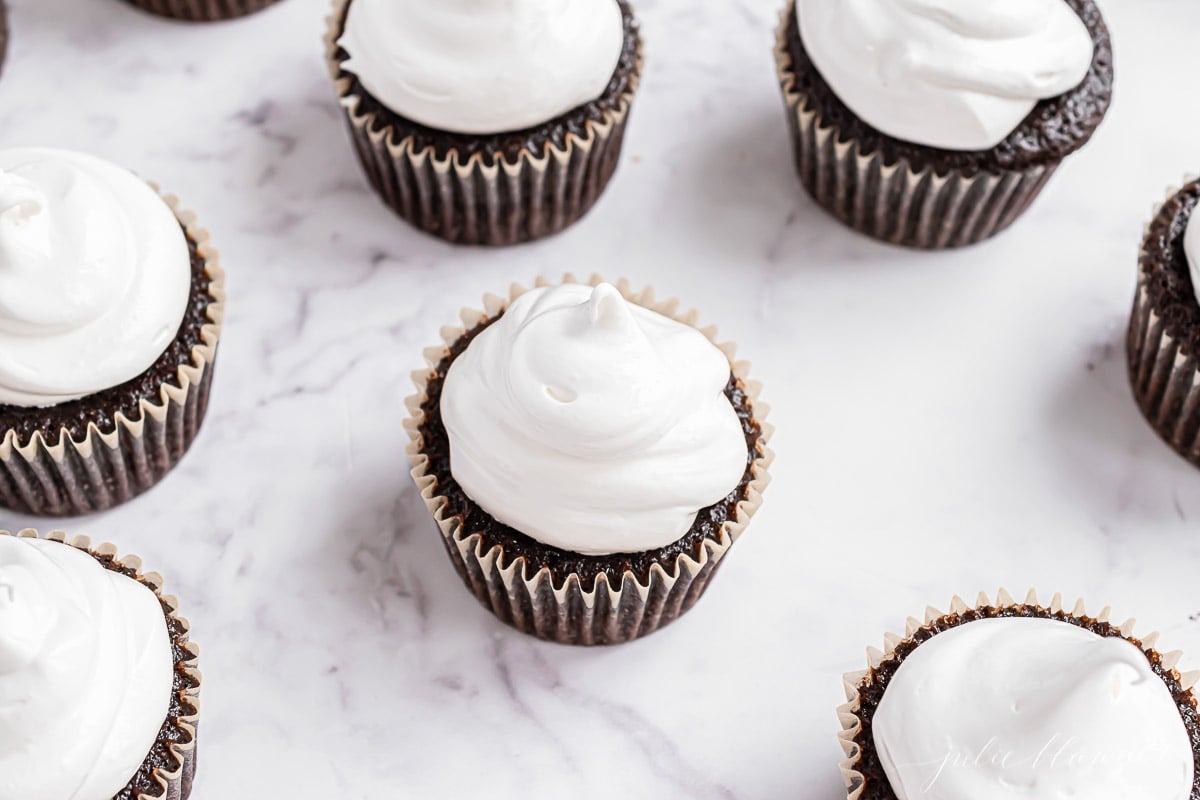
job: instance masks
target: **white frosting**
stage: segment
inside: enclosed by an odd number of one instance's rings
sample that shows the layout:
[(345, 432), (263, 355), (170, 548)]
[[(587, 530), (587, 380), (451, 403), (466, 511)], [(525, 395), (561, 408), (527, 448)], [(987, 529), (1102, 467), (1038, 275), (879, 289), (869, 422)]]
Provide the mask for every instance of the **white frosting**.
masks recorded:
[(1095, 46), (1085, 24), (1064, 0), (797, 0), (797, 11), (805, 50), (835, 93), (857, 116), (887, 135), (923, 145), (961, 151), (987, 150), (1002, 141), (1028, 116), (1039, 100), (1061, 95), (1078, 85), (1088, 74)]
[(0, 403), (30, 407), (55, 405), (122, 384), (150, 368), (176, 336), (189, 302), (191, 268), (187, 241), (170, 207), (145, 183), (122, 168), (83, 153), (41, 148), (0, 149)]
[(1200, 214), (1193, 213), (1186, 226), (1184, 238), (1184, 247), (1194, 292), (1198, 303), (1200, 303), (1200, 224), (1196, 224), (1196, 219)]
[(441, 412), (449, 436), (452, 473), (465, 493), (496, 519), (550, 546), (585, 554), (638, 552), (667, 546), (685, 536), (700, 509), (720, 501), (736, 488), (746, 469), (748, 451), (741, 425), (724, 391), (731, 371), (727, 358), (698, 330), (626, 301), (613, 286), (565, 285), (533, 290), (519, 297), (500, 319), (477, 336), (451, 366), (443, 388)]
[(623, 18), (615, 0), (352, 0), (339, 44), (350, 55), (343, 68), (355, 74), (376, 99), (402, 116), (440, 130), (472, 134), (500, 133), (536, 126), (602, 96), (616, 70), (624, 44)]
[(1193, 782), (1193, 753), (1188, 734), (1168, 689), (1136, 646), (1120, 638), (1104, 638), (1069, 623), (1039, 618), (995, 618), (967, 623), (933, 636), (906, 657), (888, 685), (873, 719), (873, 739), (889, 781), (899, 800), (1043, 800), (1058, 798), (1097, 800), (1188, 800)]
[(91, 555), (60, 543), (0, 536), (0, 800), (109, 800), (128, 783), (148, 755), (168, 714), (173, 678), (173, 658), (163, 610), (153, 593), (132, 579), (103, 568)]

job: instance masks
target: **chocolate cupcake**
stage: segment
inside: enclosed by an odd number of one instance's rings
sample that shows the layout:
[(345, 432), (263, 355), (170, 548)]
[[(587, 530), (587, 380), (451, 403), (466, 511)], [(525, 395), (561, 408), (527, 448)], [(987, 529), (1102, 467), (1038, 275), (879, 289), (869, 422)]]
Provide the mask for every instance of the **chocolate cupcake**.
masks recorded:
[(820, 205), (848, 226), (877, 239), (917, 248), (950, 248), (979, 242), (1006, 228), (1028, 207), (1064, 158), (1088, 143), (1110, 104), (1113, 73), (1111, 45), (1106, 25), (1094, 0), (1030, 0), (1017, 6), (997, 0), (953, 5), (932, 1), (847, 3), (841, 0), (790, 0), (779, 29), (775, 56), (794, 143), (795, 162), (803, 185)]
[(120, 167), (82, 153), (40, 148), (0, 149), (0, 506), (46, 517), (82, 514), (110, 508), (154, 486), (183, 457), (197, 434), (205, 414), (223, 313), (223, 277), (216, 255), (191, 214), (178, 211), (174, 197), (160, 197), (156, 190)]
[(421, 230), (458, 244), (509, 245), (555, 234), (577, 221), (594, 205), (618, 166), (625, 127), (642, 69), (641, 42), (632, 11), (623, 0), (480, 2), (467, 9), (461, 4), (436, 4), (410, 0), (335, 0), (326, 41), (329, 67), (359, 158), (374, 189), (395, 212)]
[(1172, 190), (1167, 201), (1159, 207), (1147, 228), (1139, 259), (1139, 276), (1127, 338), (1129, 374), (1135, 398), (1147, 420), (1168, 444), (1194, 465), (1200, 466), (1200, 327), (1200, 224), (1191, 223), (1200, 195), (1200, 181), (1192, 180), (1179, 191)]
[(947, 615), (929, 607), (923, 622), (909, 617), (905, 636), (886, 636), (884, 653), (869, 647), (869, 669), (844, 677), (848, 702), (839, 709), (841, 743), (846, 754), (841, 768), (851, 800), (1009, 800), (1063, 797), (1157, 800), (1187, 800), (1200, 796), (1200, 721), (1193, 689), (1200, 673), (1181, 674), (1174, 669), (1180, 653), (1161, 654), (1154, 649), (1158, 634), (1135, 637), (1133, 619), (1121, 625), (1111, 624), (1107, 607), (1095, 617), (1087, 615), (1082, 600), (1066, 610), (1058, 594), (1044, 607), (1032, 591), (1021, 604), (1001, 589), (994, 604), (982, 593), (973, 609), (956, 596)]
[(9, 34), (8, 29), (8, 13), (6, 3), (0, 0), (0, 68), (4, 67), (3, 66), (7, 51), (8, 38)]
[(93, 547), (84, 536), (67, 541), (60, 531), (41, 538), (28, 529), (15, 536), (0, 532), (0, 800), (187, 800), (194, 776), (201, 676), (197, 670), (198, 650), (189, 640), (189, 623), (177, 613), (177, 599), (162, 594), (162, 576), (142, 572), (140, 558), (120, 558), (112, 544)]
[(268, 8), (281, 0), (125, 0), (131, 4), (145, 11), (174, 19), (193, 22), (215, 22), (239, 18)]
[(734, 347), (714, 344), (715, 328), (695, 328), (697, 313), (679, 314), (677, 301), (657, 302), (651, 290), (633, 294), (625, 282), (578, 284), (568, 275), (559, 286), (540, 279), (531, 291), (514, 285), (507, 299), (486, 296), (484, 310), (462, 312), (463, 328), (443, 329), (444, 345), (425, 352), (430, 368), (413, 376), (419, 392), (408, 400), (410, 418), (406, 420), (414, 479), (441, 530), (450, 558), (472, 593), (500, 619), (531, 635), (569, 644), (616, 644), (650, 634), (688, 610), (699, 598), (727, 552), (760, 505), (773, 453), (766, 446), (771, 430), (746, 363), (733, 361)]

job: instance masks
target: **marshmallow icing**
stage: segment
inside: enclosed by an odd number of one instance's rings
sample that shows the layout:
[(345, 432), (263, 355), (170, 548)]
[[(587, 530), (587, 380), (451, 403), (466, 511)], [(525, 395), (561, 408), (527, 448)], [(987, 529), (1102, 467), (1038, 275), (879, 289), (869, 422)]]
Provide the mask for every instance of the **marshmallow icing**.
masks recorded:
[(148, 755), (169, 712), (174, 668), (170, 640), (162, 607), (150, 589), (123, 575), (106, 569), (87, 553), (57, 542), (0, 536), (0, 800), (109, 800), (128, 784)]
[(1152, 672), (1145, 654), (1125, 639), (1100, 636), (1070, 623), (1042, 618), (989, 618), (966, 623), (933, 636), (906, 657), (888, 684), (872, 721), (874, 743), (889, 782), (899, 800), (1040, 800), (1072, 797), (1090, 800), (1189, 800), (1193, 784), (1194, 756), (1186, 727), (1164, 682)]
[(52, 406), (117, 386), (147, 370), (165, 351), (178, 332), (188, 305), (191, 280), (191, 259), (186, 239), (173, 212), (152, 188), (126, 170), (84, 153), (42, 148), (0, 149), (0, 403), (28, 407)]
[(1196, 224), (1197, 215), (1194, 211), (1186, 226), (1184, 238), (1184, 248), (1194, 292), (1198, 303), (1200, 303), (1200, 225)]
[(624, 26), (621, 8), (615, 0), (351, 0), (339, 44), (349, 56), (342, 68), (356, 75), (369, 93), (395, 113), (436, 129), (467, 134), (493, 134), (534, 127), (602, 96), (617, 68), (624, 45)]
[(1019, 126), (1040, 100), (1058, 96), (1080, 84), (1089, 72), (1095, 45), (1081, 17), (1063, 0), (797, 0), (796, 9), (802, 40), (811, 60), (839, 98), (860, 118), (889, 136), (927, 146), (959, 151), (988, 150), (1001, 142)]
[(700, 510), (721, 500), (737, 487), (747, 467), (748, 450), (741, 424), (724, 391), (731, 372), (727, 357), (696, 329), (626, 301), (612, 285), (587, 286), (568, 284), (532, 290), (516, 299), (501, 318), (478, 334), (450, 367), (442, 390), (441, 413), (449, 438), (452, 474), (465, 493), (494, 518), (549, 546), (589, 555), (636, 552), (662, 548), (684, 537)]

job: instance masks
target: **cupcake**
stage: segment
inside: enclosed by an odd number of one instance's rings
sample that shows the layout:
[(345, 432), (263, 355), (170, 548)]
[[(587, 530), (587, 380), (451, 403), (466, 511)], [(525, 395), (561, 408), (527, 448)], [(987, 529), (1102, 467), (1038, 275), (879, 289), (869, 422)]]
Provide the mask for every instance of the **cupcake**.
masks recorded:
[(195, 22), (213, 22), (233, 19), (251, 14), (266, 9), (280, 0), (125, 0), (131, 4), (147, 12), (179, 20)]
[(1200, 466), (1200, 342), (1200, 223), (1191, 222), (1200, 196), (1200, 181), (1192, 181), (1171, 196), (1156, 212), (1146, 231), (1140, 255), (1140, 270), (1127, 339), (1129, 375), (1137, 403), (1152, 426), (1169, 445), (1196, 466)]
[(593, 206), (617, 168), (626, 122), (641, 73), (641, 43), (633, 13), (624, 0), (487, 0), (471, 3), (412, 0), (335, 0), (326, 41), (329, 67), (359, 158), (374, 189), (394, 211), (420, 229), (456, 244), (508, 245), (555, 234), (577, 221)]
[(0, 66), (2, 68), (7, 51), (8, 37), (8, 15), (7, 6), (3, 0), (0, 0)]
[(67, 543), (60, 532), (40, 538), (31, 530), (14, 536), (0, 530), (0, 800), (186, 800), (194, 775), (200, 676), (196, 669), (198, 649), (188, 641), (189, 623), (177, 614), (177, 600), (161, 594), (162, 578), (155, 573), (142, 574), (140, 558), (119, 558), (112, 544), (93, 548), (83, 536)]
[(983, 594), (972, 609), (956, 596), (947, 615), (930, 607), (923, 622), (909, 617), (905, 637), (886, 636), (884, 653), (869, 647), (870, 669), (845, 676), (848, 703), (839, 709), (845, 758), (841, 767), (852, 800), (1035, 800), (1072, 797), (1093, 800), (1188, 800), (1199, 795), (1200, 723), (1192, 687), (1200, 674), (1181, 675), (1174, 669), (1179, 653), (1161, 654), (1153, 648), (1158, 634), (1135, 638), (1133, 619), (1119, 626), (1111, 624), (1107, 607), (1096, 617), (1087, 616), (1082, 600), (1068, 611), (1057, 594), (1045, 608), (1033, 592), (1020, 604), (1001, 589), (994, 604)]
[(1113, 74), (1110, 36), (1094, 0), (987, 0), (950, 4), (933, 0), (847, 2), (843, 0), (790, 0), (779, 29), (776, 56), (800, 180), (819, 205), (850, 227), (883, 241), (919, 248), (950, 248), (979, 242), (1006, 228), (1030, 205), (1062, 160), (1088, 142), (1109, 107)]
[(42, 148), (0, 149), (0, 506), (27, 513), (50, 516), (82, 514), (110, 508), (154, 486), (182, 458), (204, 419), (223, 310), (223, 276), (205, 233), (167, 197), (123, 169), (87, 154)]
[(732, 362), (734, 347), (714, 344), (715, 329), (695, 327), (697, 313), (679, 314), (677, 301), (658, 302), (650, 289), (634, 294), (625, 282), (578, 284), (568, 275), (560, 285), (539, 280), (531, 291), (514, 285), (507, 299), (486, 296), (484, 310), (462, 312), (463, 328), (443, 329), (444, 345), (425, 351), (430, 368), (413, 376), (419, 392), (408, 400), (409, 453), (417, 486), (441, 530), (450, 558), (472, 593), (501, 620), (537, 637), (572, 644), (615, 644), (647, 635), (677, 618), (698, 600), (726, 553), (760, 505), (771, 459), (766, 412), (744, 362)]

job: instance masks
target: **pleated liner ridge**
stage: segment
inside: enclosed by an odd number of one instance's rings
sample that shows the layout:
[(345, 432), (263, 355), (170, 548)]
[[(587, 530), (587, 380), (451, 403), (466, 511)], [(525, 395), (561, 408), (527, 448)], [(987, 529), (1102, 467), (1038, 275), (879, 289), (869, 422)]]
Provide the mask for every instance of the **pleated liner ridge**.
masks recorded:
[[(769, 408), (758, 399), (761, 385), (747, 379), (749, 363), (734, 361), (735, 346), (716, 343), (716, 327), (698, 328), (729, 357), (734, 375), (743, 381), (753, 417), (761, 426), (760, 453), (753, 466), (746, 499), (737, 506), (736, 518), (725, 522), (718, 541), (705, 539), (698, 559), (682, 554), (669, 570), (655, 563), (646, 582), (628, 570), (614, 587), (605, 573), (599, 573), (591, 589), (585, 589), (578, 573), (553, 578), (548, 567), (527, 578), (524, 558), (508, 558), (499, 543), (484, 552), (480, 533), (464, 530), (460, 518), (445, 515), (446, 498), (439, 495), (435, 477), (429, 471), (429, 458), (423, 453), (420, 429), (428, 382), (452, 344), (485, 319), (494, 318), (527, 289), (513, 284), (507, 299), (488, 294), (482, 311), (465, 309), (460, 313), (464, 327), (442, 329), (443, 346), (429, 348), (424, 355), (430, 368), (413, 374), (418, 393), (406, 399), (409, 415), (404, 424), (411, 440), (406, 450), (413, 466), (412, 475), (427, 506), (438, 525), (450, 557), (461, 577), (479, 601), (501, 620), (526, 633), (555, 642), (583, 645), (617, 644), (646, 636), (671, 622), (693, 606), (702, 595), (733, 542), (741, 535), (762, 503), (762, 494), (770, 480), (768, 469), (774, 455), (767, 445), (773, 428), (765, 421)], [(652, 288), (634, 294), (625, 280), (615, 284), (626, 300), (697, 328), (698, 312), (679, 313), (679, 301), (656, 302)], [(534, 286), (551, 286), (553, 282), (539, 277)], [(586, 282), (594, 287), (603, 281), (598, 275)], [(572, 275), (565, 275), (562, 283), (578, 283)]]
[(126, 1), (150, 13), (181, 20), (199, 22), (213, 22), (236, 18), (263, 10), (281, 0), (128, 0)]
[(153, 487), (180, 461), (195, 439), (205, 416), (224, 311), (224, 276), (217, 253), (208, 243), (209, 233), (196, 225), (194, 213), (179, 210), (177, 198), (167, 195), (165, 199), (199, 249), (209, 280), (208, 322), (201, 330), (202, 344), (192, 349), (190, 362), (179, 367), (175, 383), (164, 383), (157, 399), (141, 399), (136, 421), (117, 413), (113, 430), (101, 430), (92, 423), (83, 439), (77, 441), (64, 429), (52, 446), (38, 432), (27, 442), (19, 442), (15, 431), (9, 429), (0, 441), (0, 506), (35, 515), (56, 517), (88, 514), (115, 507)]
[(993, 603), (984, 592), (979, 594), (973, 607), (957, 596), (952, 599), (948, 615), (931, 606), (926, 609), (923, 621), (913, 617), (908, 617), (904, 636), (885, 634), (883, 650), (867, 647), (868, 669), (844, 674), (843, 684), (847, 701), (836, 710), (841, 727), (838, 738), (845, 757), (840, 763), (840, 770), (846, 787), (848, 800), (861, 800), (868, 788), (864, 775), (859, 769), (862, 753), (858, 739), (863, 730), (861, 691), (874, 683), (876, 669), (895, 658), (898, 649), (962, 622), (961, 617), (975, 611), (988, 610), (1006, 612), (1010, 615), (1053, 618), (1087, 627), (1097, 624), (1111, 627), (1112, 635), (1118, 635), (1141, 648), (1152, 665), (1161, 667), (1165, 682), (1175, 695), (1174, 688), (1195, 709), (1197, 703), (1193, 688), (1200, 679), (1200, 671), (1180, 673), (1174, 669), (1183, 655), (1177, 651), (1163, 654), (1154, 649), (1160, 636), (1156, 631), (1140, 637), (1135, 636), (1136, 620), (1130, 619), (1119, 625), (1109, 623), (1111, 609), (1105, 606), (1095, 618), (1087, 615), (1085, 602), (1081, 598), (1071, 607), (1064, 607), (1061, 594), (1055, 594), (1047, 607), (1040, 605), (1035, 591), (1031, 589), (1022, 603), (1017, 601), (1002, 587)]
[[(136, 793), (133, 800), (186, 800), (191, 792), (195, 773), (202, 676), (198, 669), (199, 647), (189, 640), (190, 626), (189, 621), (178, 613), (179, 603), (177, 597), (163, 594), (163, 577), (155, 572), (142, 573), (142, 559), (132, 555), (121, 557), (114, 545), (106, 543), (93, 547), (89, 538), (82, 536), (68, 538), (62, 531), (53, 531), (40, 538), (65, 544), (88, 553), (102, 562), (109, 560), (116, 566), (132, 573), (133, 578), (150, 589), (164, 606), (170, 620), (178, 625), (182, 633), (172, 637), (178, 648), (174, 669), (189, 679), (179, 694), (180, 706), (186, 713), (171, 720), (179, 733), (167, 748), (175, 763), (155, 767), (152, 776), (159, 789), (155, 794)], [(15, 534), (20, 538), (39, 538), (39, 534), (30, 528)], [(0, 536), (13, 535), (0, 529)]]
[(335, 0), (326, 38), (328, 63), (358, 156), (373, 188), (397, 214), (421, 230), (453, 243), (503, 246), (525, 242), (558, 233), (582, 218), (593, 206), (617, 169), (628, 116), (641, 74), (641, 53), (627, 89), (615, 110), (606, 110), (601, 121), (588, 121), (584, 137), (570, 132), (562, 149), (550, 141), (540, 156), (525, 148), (514, 161), (498, 154), (490, 165), (479, 152), (463, 160), (456, 150), (440, 158), (432, 145), (418, 150), (412, 137), (399, 138), (392, 127), (378, 124), (376, 114), (362, 112), (360, 99), (351, 93), (352, 81), (340, 77), (337, 39), (350, 0)]
[[(1172, 335), (1166, 322), (1153, 307), (1148, 291), (1149, 278), (1141, 267), (1150, 257), (1145, 246), (1151, 230), (1147, 224), (1139, 259), (1139, 275), (1126, 342), (1129, 376), (1136, 402), (1147, 420), (1163, 439), (1192, 464), (1200, 467), (1200, 363), (1195, 352), (1185, 352), (1179, 340)], [(1168, 199), (1177, 194), (1179, 190), (1172, 187), (1168, 193)], [(1158, 218), (1162, 205), (1155, 208), (1152, 219)]]
[(787, 108), (796, 165), (802, 184), (819, 205), (849, 227), (881, 241), (921, 249), (945, 249), (978, 243), (1004, 230), (1028, 208), (1057, 168), (1058, 163), (1024, 169), (966, 173), (956, 170), (940, 175), (932, 166), (916, 172), (905, 158), (888, 165), (880, 152), (863, 152), (859, 144), (822, 118), (816, 104), (801, 90), (788, 46), (787, 31), (796, 6), (794, 0), (786, 8), (777, 34), (776, 55), (779, 80)]

